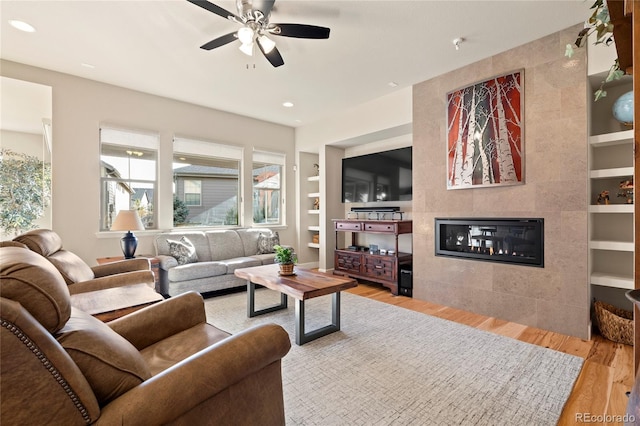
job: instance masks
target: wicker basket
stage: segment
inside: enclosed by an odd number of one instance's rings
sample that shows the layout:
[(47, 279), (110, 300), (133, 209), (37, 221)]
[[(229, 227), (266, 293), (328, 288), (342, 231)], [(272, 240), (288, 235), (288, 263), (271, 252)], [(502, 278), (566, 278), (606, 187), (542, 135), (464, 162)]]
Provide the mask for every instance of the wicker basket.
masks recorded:
[(633, 313), (605, 303), (597, 300), (594, 304), (596, 318), (598, 327), (603, 336), (612, 341), (629, 345), (633, 345), (633, 336), (634, 332), (633, 319)]

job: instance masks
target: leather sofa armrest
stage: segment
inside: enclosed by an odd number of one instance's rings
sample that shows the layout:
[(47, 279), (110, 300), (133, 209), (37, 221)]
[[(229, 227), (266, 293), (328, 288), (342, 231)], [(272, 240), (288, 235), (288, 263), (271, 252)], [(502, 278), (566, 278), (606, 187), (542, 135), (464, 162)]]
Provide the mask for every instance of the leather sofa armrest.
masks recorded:
[[(144, 382), (104, 407), (96, 424), (165, 424), (179, 417), (244, 379), (277, 362), (288, 353), (291, 346), (289, 336), (283, 328), (274, 324), (264, 324), (244, 331), (221, 341), (199, 352)], [(274, 398), (275, 395), (264, 394), (264, 398)], [(261, 389), (254, 389), (259, 393)]]
[(191, 291), (179, 295), (109, 322), (108, 324), (112, 329), (134, 345), (139, 351), (159, 341), (199, 324), (206, 322), (206, 315), (202, 296), (198, 293)]
[(117, 261), (91, 267), (92, 270), (96, 278), (98, 278), (110, 275), (136, 271), (151, 270), (149, 258), (135, 258), (133, 259), (129, 259)]
[(155, 284), (155, 278), (152, 271), (148, 270), (149, 271), (140, 271), (130, 272), (98, 278), (91, 280), (76, 283), (68, 285), (68, 288), (71, 295), (110, 288), (124, 286), (140, 284), (146, 284), (153, 288)]

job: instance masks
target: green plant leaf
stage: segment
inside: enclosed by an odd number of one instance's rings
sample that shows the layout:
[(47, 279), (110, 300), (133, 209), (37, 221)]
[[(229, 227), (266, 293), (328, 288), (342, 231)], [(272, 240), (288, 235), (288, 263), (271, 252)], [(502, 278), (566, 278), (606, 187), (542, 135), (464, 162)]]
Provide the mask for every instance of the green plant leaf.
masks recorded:
[(601, 88), (597, 90), (594, 93), (594, 101), (598, 101), (598, 100), (607, 96), (607, 92)]
[(565, 56), (570, 58), (573, 56), (574, 52), (573, 46), (570, 44), (568, 44), (566, 45)]

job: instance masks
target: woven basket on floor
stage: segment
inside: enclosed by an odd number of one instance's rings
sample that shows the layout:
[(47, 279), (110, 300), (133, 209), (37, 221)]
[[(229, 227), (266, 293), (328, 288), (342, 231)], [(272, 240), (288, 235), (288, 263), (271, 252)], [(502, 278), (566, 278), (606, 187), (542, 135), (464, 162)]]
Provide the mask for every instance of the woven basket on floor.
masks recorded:
[(633, 345), (633, 313), (605, 303), (597, 300), (594, 304), (596, 320), (601, 333), (606, 338), (615, 342), (629, 345)]

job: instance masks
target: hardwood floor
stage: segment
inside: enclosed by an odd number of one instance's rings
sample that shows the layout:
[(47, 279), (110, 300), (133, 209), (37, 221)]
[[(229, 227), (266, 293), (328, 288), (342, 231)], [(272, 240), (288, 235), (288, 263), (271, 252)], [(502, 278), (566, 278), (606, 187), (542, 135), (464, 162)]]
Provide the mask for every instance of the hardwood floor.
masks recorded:
[(401, 296), (393, 296), (388, 289), (371, 284), (360, 284), (355, 288), (346, 291), (365, 297), (471, 326), (480, 329), (584, 358), (585, 362), (571, 394), (566, 404), (558, 424), (563, 425), (583, 424), (597, 416), (610, 421), (593, 424), (623, 425), (623, 421), (615, 422), (624, 416), (628, 398), (626, 394), (633, 387), (633, 347), (612, 342), (598, 335), (594, 335), (590, 341), (480, 315), (461, 310)]

